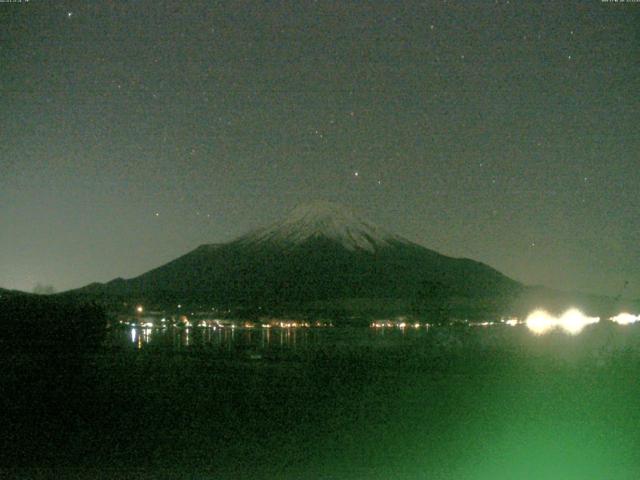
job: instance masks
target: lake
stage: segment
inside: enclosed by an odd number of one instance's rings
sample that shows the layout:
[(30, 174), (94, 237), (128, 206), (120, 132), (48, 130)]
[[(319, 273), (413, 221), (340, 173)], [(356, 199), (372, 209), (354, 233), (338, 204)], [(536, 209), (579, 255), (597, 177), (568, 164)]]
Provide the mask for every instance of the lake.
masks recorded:
[(267, 328), (259, 326), (250, 328), (238, 327), (192, 327), (188, 328), (171, 326), (163, 327), (118, 326), (109, 331), (108, 345), (135, 349), (158, 348), (179, 350), (194, 347), (208, 349), (212, 351), (218, 350), (277, 351), (296, 351), (319, 348), (326, 346), (347, 344), (352, 345), (365, 344), (373, 347), (386, 344), (400, 344), (426, 335), (430, 327), (386, 328), (337, 327), (323, 327)]
[(475, 480), (560, 478), (565, 479), (636, 479), (640, 466), (636, 445), (640, 445), (640, 329), (638, 325), (593, 324), (574, 336), (559, 330), (536, 336), (523, 326), (380, 328), (165, 328), (118, 327), (111, 330), (101, 351), (71, 361), (60, 354), (14, 358), (2, 373), (3, 391), (2, 472), (8, 478), (332, 479), (462, 479)]

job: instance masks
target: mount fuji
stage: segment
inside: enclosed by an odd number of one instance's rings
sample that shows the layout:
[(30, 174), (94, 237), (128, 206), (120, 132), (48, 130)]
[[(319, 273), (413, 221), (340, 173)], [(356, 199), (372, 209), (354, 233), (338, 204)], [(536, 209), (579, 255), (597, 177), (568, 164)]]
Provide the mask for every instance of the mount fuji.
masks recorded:
[(363, 304), (410, 305), (415, 309), (431, 309), (439, 305), (500, 303), (499, 299), (511, 298), (522, 290), (522, 285), (484, 264), (469, 259), (448, 257), (410, 241), (360, 218), (344, 206), (328, 202), (318, 202), (297, 207), (286, 218), (272, 225), (258, 229), (228, 243), (204, 245), (164, 265), (131, 279), (117, 279), (104, 284), (95, 283), (72, 292), (104, 299), (126, 299), (167, 304), (178, 302), (250, 307), (281, 308), (288, 305), (327, 305), (356, 300)]

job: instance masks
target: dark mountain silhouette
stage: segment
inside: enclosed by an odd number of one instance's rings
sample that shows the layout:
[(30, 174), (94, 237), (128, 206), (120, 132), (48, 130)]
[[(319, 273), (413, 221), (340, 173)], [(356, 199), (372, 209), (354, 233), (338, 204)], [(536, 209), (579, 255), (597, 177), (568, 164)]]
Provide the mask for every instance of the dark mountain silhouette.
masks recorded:
[(141, 299), (158, 303), (197, 302), (235, 306), (270, 307), (293, 304), (297, 305), (351, 299), (402, 300), (403, 304), (418, 308), (447, 303), (469, 300), (477, 303), (479, 299), (511, 298), (522, 290), (522, 285), (488, 266), (469, 259), (448, 257), (421, 246), (361, 219), (342, 206), (325, 202), (298, 207), (281, 222), (255, 231), (228, 243), (204, 245), (164, 265), (132, 279), (119, 278), (104, 284), (94, 283), (74, 292), (92, 297)]
[(34, 296), (34, 294), (17, 290), (12, 290), (1, 288), (0, 289), (0, 299), (5, 299), (12, 298), (18, 296), (22, 297), (27, 296)]

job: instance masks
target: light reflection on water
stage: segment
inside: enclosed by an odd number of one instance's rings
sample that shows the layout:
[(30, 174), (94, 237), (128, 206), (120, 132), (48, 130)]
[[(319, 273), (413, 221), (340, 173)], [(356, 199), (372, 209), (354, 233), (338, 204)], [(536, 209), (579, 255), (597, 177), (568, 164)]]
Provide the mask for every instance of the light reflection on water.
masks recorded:
[(406, 329), (339, 328), (218, 328), (150, 327), (129, 326), (114, 329), (110, 332), (108, 343), (115, 346), (131, 346), (140, 349), (150, 346), (161, 348), (178, 349), (192, 347), (206, 347), (221, 350), (231, 351), (235, 349), (270, 350), (302, 350), (312, 347), (321, 347), (325, 345), (347, 345), (367, 344), (373, 341), (394, 343), (403, 341), (403, 339), (417, 338), (426, 334), (428, 329)]
[[(213, 349), (222, 352), (243, 352), (257, 355), (270, 351), (299, 351), (323, 347), (392, 346), (429, 337), (431, 344), (450, 347), (473, 338), (482, 343), (500, 343), (506, 332), (512, 332), (511, 338), (525, 332), (534, 337), (542, 337), (555, 331), (570, 336), (579, 336), (586, 327), (598, 323), (598, 317), (589, 317), (572, 308), (559, 317), (540, 310), (531, 313), (523, 323), (513, 318), (497, 322), (469, 322), (465, 325), (437, 327), (426, 324), (391, 324), (379, 322), (371, 323), (370, 328), (356, 327), (271, 327), (221, 326), (209, 327), (159, 326), (155, 327), (132, 325), (113, 328), (106, 342), (112, 346), (142, 349), (150, 347), (178, 350), (191, 347)], [(619, 324), (624, 331), (626, 325), (637, 322), (640, 317), (632, 314), (623, 314), (611, 318), (610, 325)], [(469, 337), (468, 332), (477, 332)]]

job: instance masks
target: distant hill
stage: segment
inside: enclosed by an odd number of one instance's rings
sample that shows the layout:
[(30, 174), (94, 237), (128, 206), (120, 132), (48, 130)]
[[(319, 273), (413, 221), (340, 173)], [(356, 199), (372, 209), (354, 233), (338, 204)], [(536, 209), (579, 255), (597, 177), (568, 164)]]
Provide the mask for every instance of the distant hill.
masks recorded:
[(1, 288), (0, 289), (0, 299), (4, 299), (16, 297), (27, 296), (33, 296), (33, 294), (17, 290), (12, 290)]
[(522, 285), (483, 263), (468, 259), (448, 257), (410, 241), (360, 218), (342, 206), (326, 202), (300, 206), (283, 220), (224, 244), (203, 245), (181, 257), (132, 279), (116, 279), (104, 284), (95, 283), (74, 291), (73, 294), (103, 299), (134, 299), (162, 303), (184, 302), (275, 309), (287, 305), (305, 305), (321, 309), (331, 305), (345, 305), (356, 299), (366, 299), (360, 304), (396, 305), (417, 310), (437, 310), (446, 305), (473, 305), (494, 310), (502, 308), (524, 290)]

